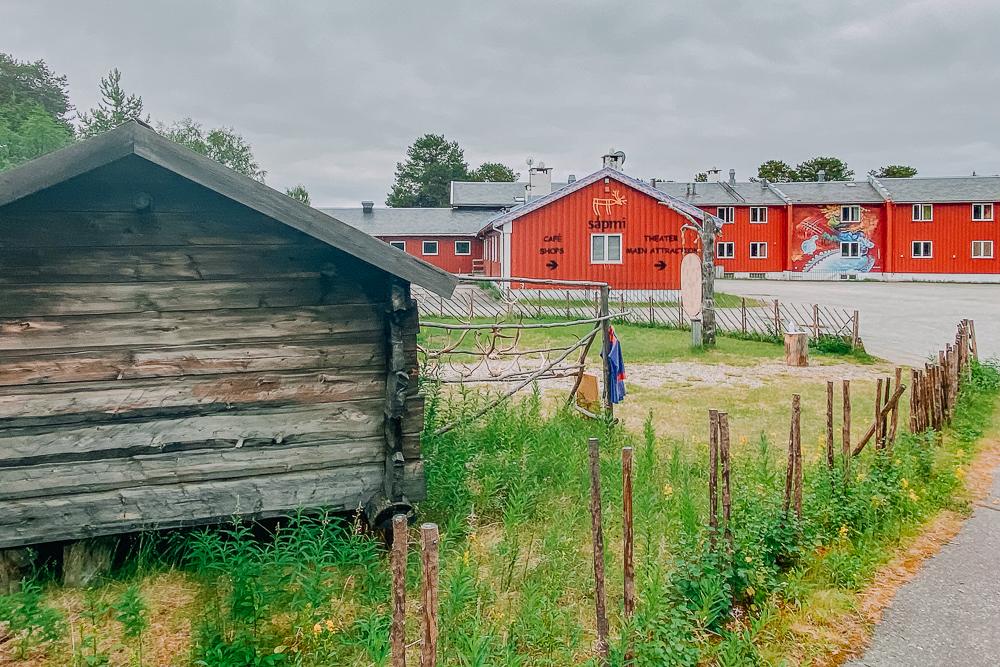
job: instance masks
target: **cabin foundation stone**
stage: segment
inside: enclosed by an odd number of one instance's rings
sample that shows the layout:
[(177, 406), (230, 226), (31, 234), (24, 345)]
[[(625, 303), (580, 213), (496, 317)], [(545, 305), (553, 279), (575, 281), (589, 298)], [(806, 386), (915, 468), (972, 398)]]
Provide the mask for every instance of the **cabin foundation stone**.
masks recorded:
[(84, 588), (99, 581), (106, 574), (110, 571), (117, 542), (117, 538), (111, 537), (87, 538), (73, 542), (65, 546), (63, 552), (63, 584), (68, 587)]
[(14, 594), (20, 591), (22, 579), (27, 572), (30, 564), (30, 554), (28, 549), (24, 548), (0, 550), (0, 595)]

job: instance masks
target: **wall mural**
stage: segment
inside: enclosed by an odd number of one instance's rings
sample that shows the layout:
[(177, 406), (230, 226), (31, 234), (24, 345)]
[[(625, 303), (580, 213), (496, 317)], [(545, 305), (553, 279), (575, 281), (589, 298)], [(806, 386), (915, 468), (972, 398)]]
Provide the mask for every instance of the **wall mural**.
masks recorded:
[[(879, 210), (863, 206), (853, 207), (831, 206), (796, 207), (794, 234), (790, 244), (792, 269), (796, 271), (842, 273), (881, 270), (875, 266), (880, 255), (877, 245), (877, 234), (880, 218)], [(856, 219), (843, 220), (844, 209), (853, 208), (847, 215)]]

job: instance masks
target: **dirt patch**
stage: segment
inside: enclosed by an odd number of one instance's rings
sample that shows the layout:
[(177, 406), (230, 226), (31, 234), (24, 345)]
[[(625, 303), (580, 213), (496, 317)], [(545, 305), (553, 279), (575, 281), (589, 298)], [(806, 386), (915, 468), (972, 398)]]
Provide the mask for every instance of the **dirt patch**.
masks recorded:
[(817, 365), (799, 368), (786, 366), (783, 362), (762, 361), (752, 366), (737, 366), (722, 364), (703, 364), (695, 362), (675, 362), (664, 364), (640, 364), (627, 366), (627, 383), (652, 388), (681, 384), (686, 385), (702, 385), (716, 387), (736, 387), (759, 388), (776, 379), (812, 380), (819, 381), (870, 378), (885, 372), (881, 367), (843, 364)]

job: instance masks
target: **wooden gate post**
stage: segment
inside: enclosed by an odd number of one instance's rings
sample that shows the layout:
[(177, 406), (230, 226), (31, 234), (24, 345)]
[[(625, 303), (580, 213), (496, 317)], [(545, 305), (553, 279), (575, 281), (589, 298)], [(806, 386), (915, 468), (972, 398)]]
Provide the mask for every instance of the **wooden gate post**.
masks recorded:
[(436, 667), (436, 649), (438, 634), (438, 614), (439, 532), (438, 525), (431, 523), (426, 523), (421, 526), (422, 590), (422, 641), (420, 667)]
[(392, 541), (391, 560), (392, 582), (392, 616), (390, 636), (392, 667), (406, 667), (405, 614), (405, 592), (406, 584), (405, 579), (407, 556), (407, 542), (408, 536), (406, 515), (398, 514), (393, 517), (392, 524)]
[(603, 371), (604, 405), (605, 409), (609, 417), (613, 417), (614, 413), (614, 408), (611, 399), (611, 387), (609, 357), (611, 344), (610, 341), (610, 332), (611, 324), (608, 318), (610, 314), (610, 289), (609, 285), (602, 285), (600, 295), (600, 311), (602, 319), (601, 324), (603, 346), (602, 344), (602, 364)]
[(636, 603), (636, 595), (634, 575), (633, 506), (633, 482), (632, 478), (633, 470), (633, 447), (623, 447), (622, 452), (623, 513), (623, 582), (624, 614), (626, 619), (630, 619), (634, 614)]
[(834, 381), (827, 381), (827, 404), (826, 427), (826, 452), (828, 467), (832, 472), (835, 465), (834, 440)]
[(842, 445), (842, 462), (844, 473), (844, 481), (846, 485), (849, 478), (851, 458), (852, 458), (851, 441), (851, 405), (850, 380), (845, 379), (842, 382), (843, 404)]
[(589, 465), (591, 482), (590, 505), (595, 586), (595, 602), (597, 641), (596, 650), (601, 667), (607, 667), (609, 649), (608, 640), (609, 628), (606, 610), (605, 575), (604, 566), (604, 542), (603, 535), (600, 478), (600, 459), (599, 440), (591, 437), (588, 442)]

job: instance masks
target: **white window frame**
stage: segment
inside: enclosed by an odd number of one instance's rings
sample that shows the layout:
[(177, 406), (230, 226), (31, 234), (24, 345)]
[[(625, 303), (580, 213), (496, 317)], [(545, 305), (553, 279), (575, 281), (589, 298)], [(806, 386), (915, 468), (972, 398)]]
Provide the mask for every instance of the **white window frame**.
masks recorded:
[[(933, 259), (933, 241), (927, 240), (915, 240), (911, 242), (911, 258), (918, 259)], [(928, 254), (923, 253), (924, 248), (923, 244), (927, 244)], [(920, 253), (916, 252), (918, 247), (920, 248)]]
[[(437, 256), (439, 253), (439, 242), (435, 240), (433, 241), (423, 240), (421, 243), (421, 254), (425, 256)], [(427, 251), (428, 244), (433, 244), (434, 250), (432, 253)]]
[(733, 224), (735, 221), (735, 207), (731, 206), (722, 206), (717, 208), (717, 216), (726, 224)]
[[(457, 256), (468, 256), (472, 254), (471, 241), (465, 240), (454, 240), (454, 254)], [(459, 252), (459, 244), (467, 244), (468, 249), (467, 252)]]
[[(717, 242), (716, 257), (720, 259), (731, 259), (735, 258), (735, 243), (730, 241), (728, 242)], [(728, 250), (728, 254), (722, 252), (724, 248)]]
[(861, 218), (861, 209), (860, 205), (841, 205), (841, 222), (860, 222)]
[[(749, 222), (752, 224), (766, 224), (768, 221), (768, 208), (765, 206), (756, 206), (750, 207), (749, 216)], [(757, 218), (755, 221), (755, 213)]]
[[(974, 259), (992, 259), (995, 257), (994, 250), (995, 245), (993, 240), (973, 240), (971, 243), (972, 248), (971, 257)], [(975, 253), (977, 244), (980, 244), (980, 254)], [(989, 254), (984, 253), (987, 247), (989, 250)]]
[(405, 252), (406, 252), (406, 244), (405, 240), (401, 241), (399, 239), (394, 241), (389, 241), (389, 245), (394, 247)]
[[(985, 202), (980, 203), (975, 203), (971, 204), (972, 218), (973, 222), (992, 222), (994, 219), (994, 207), (993, 203)], [(980, 217), (976, 217), (976, 207), (980, 207)], [(988, 209), (988, 217), (985, 215)]]
[[(840, 245), (841, 247), (841, 257), (846, 258), (859, 258), (861, 255), (861, 245), (859, 241), (841, 241)], [(845, 246), (849, 247), (852, 252), (844, 253)]]
[[(912, 221), (917, 222), (933, 222), (933, 204), (921, 203), (914, 203), (912, 206)], [(925, 213), (929, 214), (925, 217)]]
[[(749, 255), (750, 259), (766, 259), (768, 256), (768, 242), (750, 242), (749, 247)], [(754, 256), (753, 252), (754, 246), (758, 246), (758, 254)], [(764, 250), (762, 255), (759, 251), (761, 247)]]
[[(623, 264), (623, 241), (622, 234), (592, 234), (590, 237), (590, 264)], [(618, 237), (618, 258), (614, 260), (608, 258), (609, 240), (613, 237)], [(594, 245), (595, 239), (602, 239), (604, 259), (595, 259), (594, 252)]]

